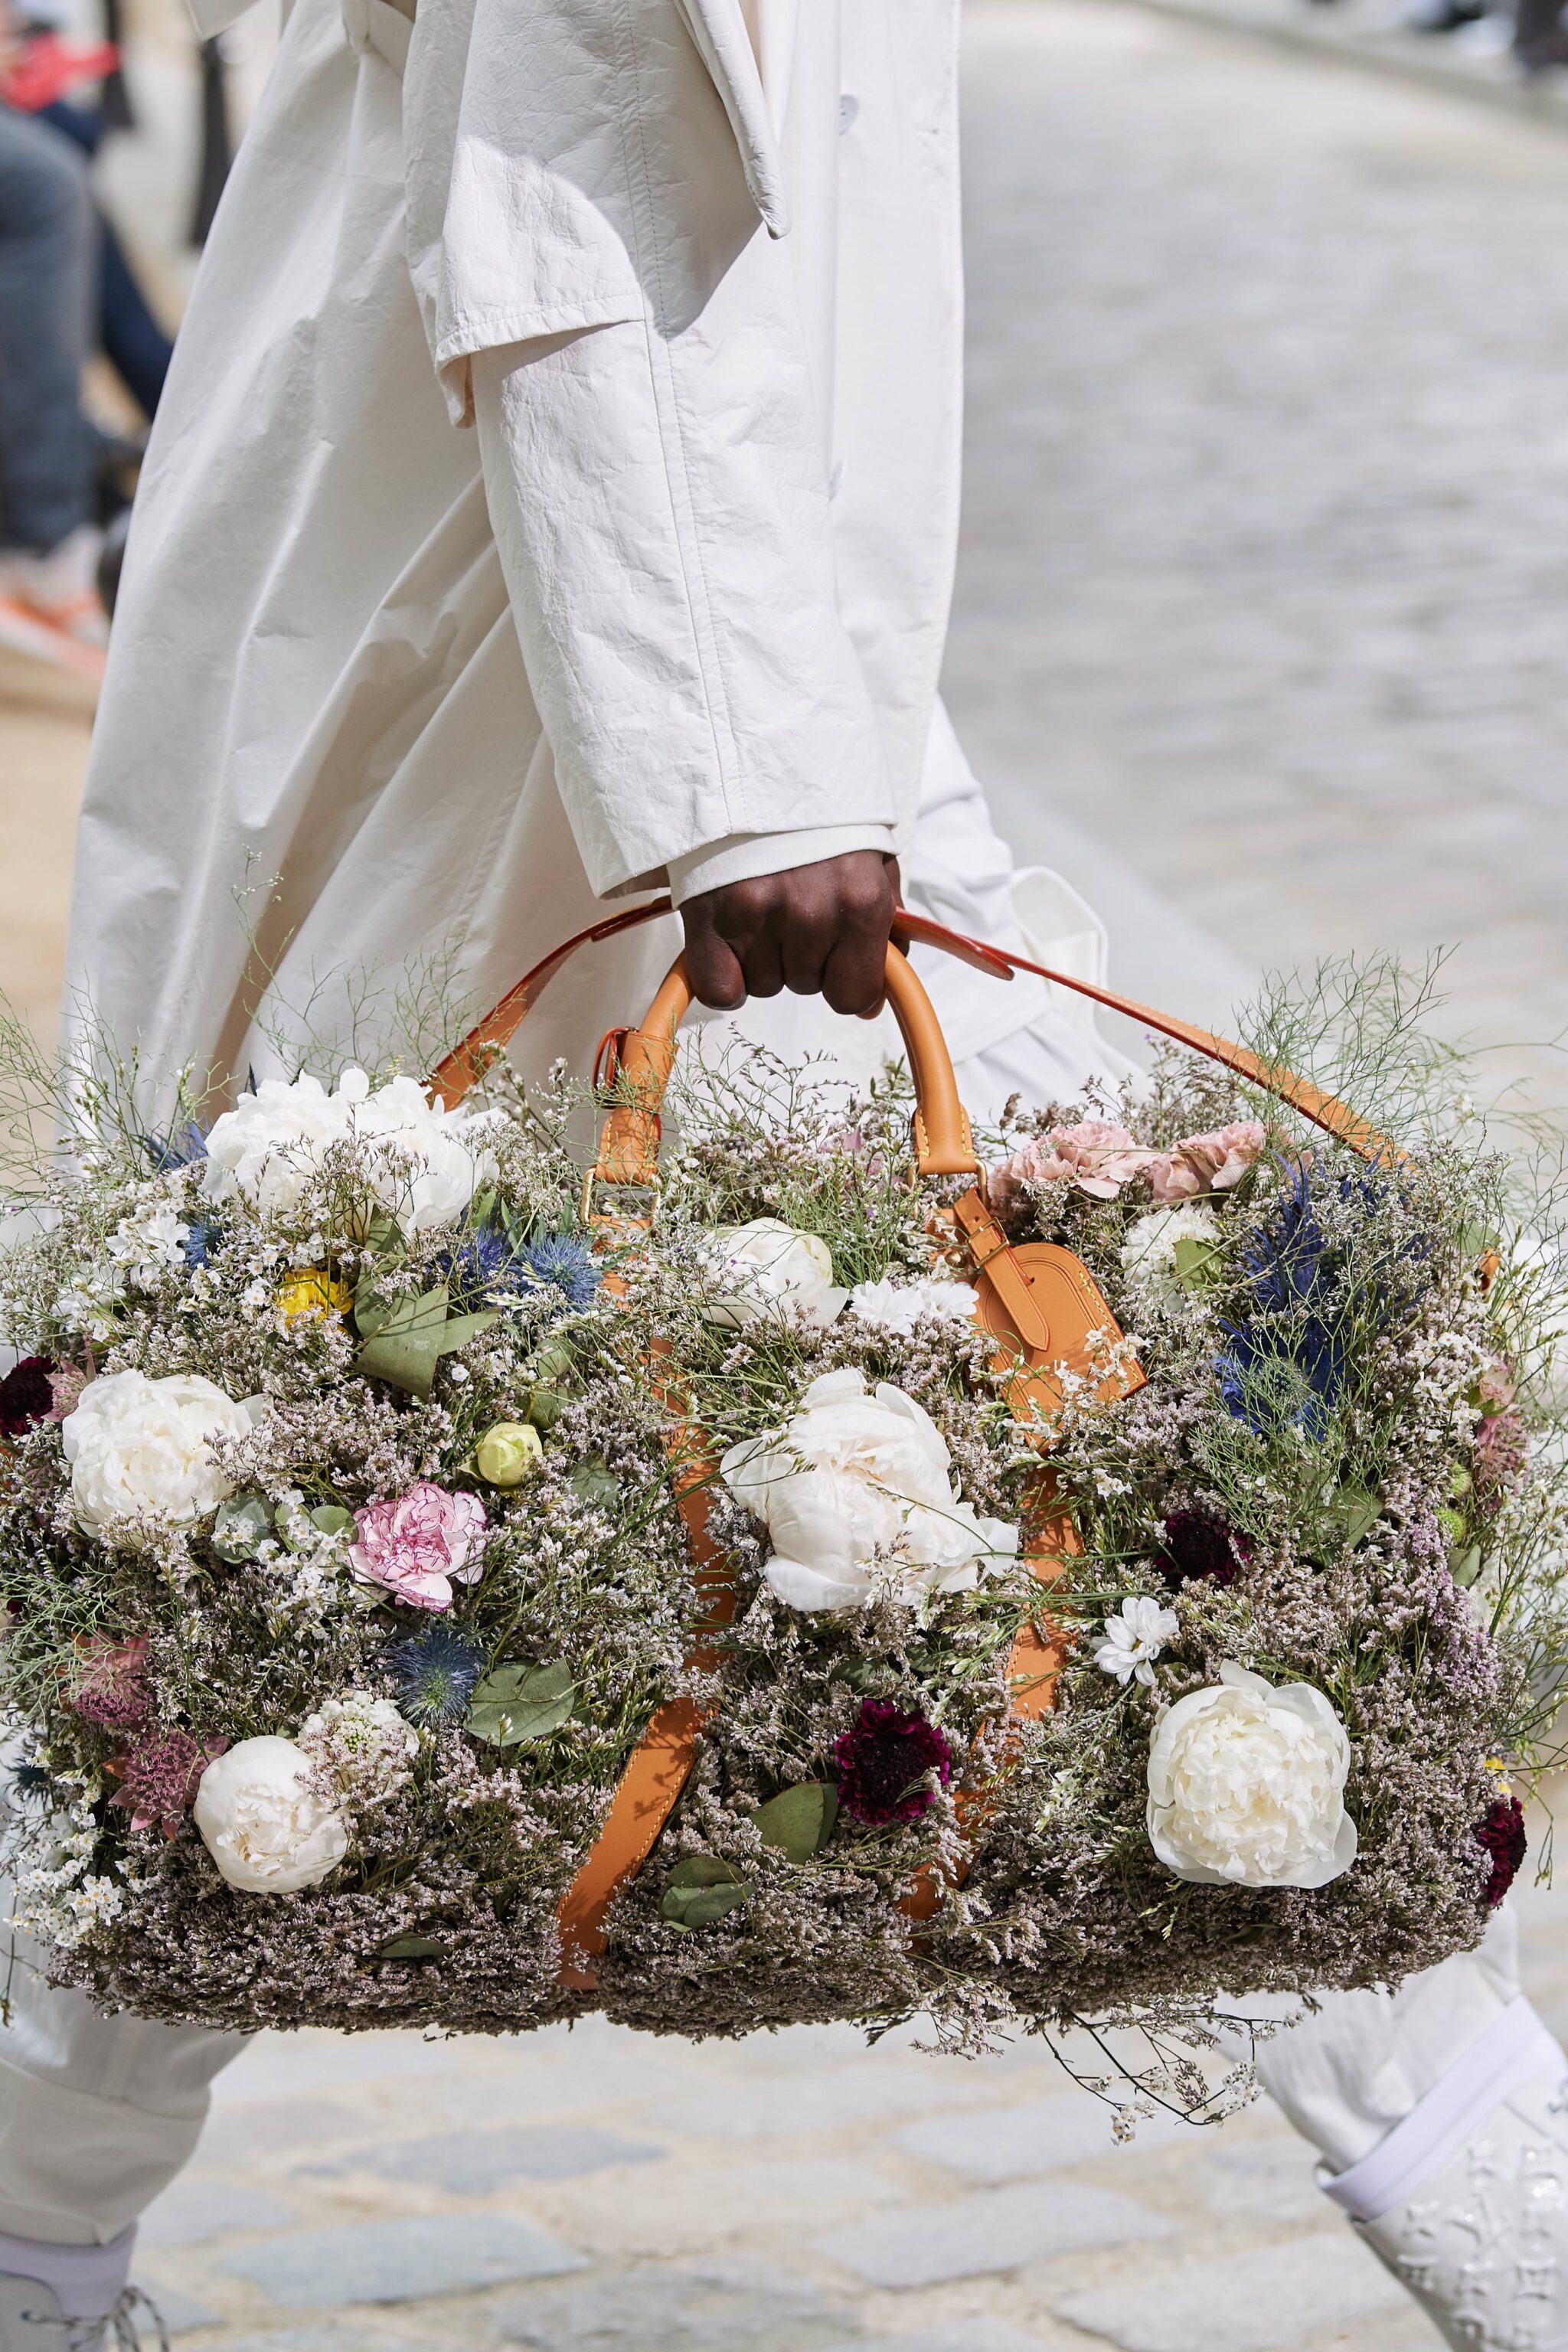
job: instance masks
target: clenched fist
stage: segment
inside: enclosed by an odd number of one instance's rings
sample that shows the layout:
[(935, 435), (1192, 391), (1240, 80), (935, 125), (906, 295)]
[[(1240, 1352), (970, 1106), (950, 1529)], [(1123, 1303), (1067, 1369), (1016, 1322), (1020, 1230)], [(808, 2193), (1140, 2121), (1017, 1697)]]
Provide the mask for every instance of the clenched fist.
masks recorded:
[(866, 849), (771, 876), (733, 883), (690, 898), (682, 908), (689, 976), (699, 1001), (719, 1010), (735, 1010), (751, 995), (771, 997), (785, 988), (801, 994), (822, 993), (834, 1011), (851, 1015), (874, 1013), (883, 997), (887, 942), (900, 901), (899, 868), (895, 858)]

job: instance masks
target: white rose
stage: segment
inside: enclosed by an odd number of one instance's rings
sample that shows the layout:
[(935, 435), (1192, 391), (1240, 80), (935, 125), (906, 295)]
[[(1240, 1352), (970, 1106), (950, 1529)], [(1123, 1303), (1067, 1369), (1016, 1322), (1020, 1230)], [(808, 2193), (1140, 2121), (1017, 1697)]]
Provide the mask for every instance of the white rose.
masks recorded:
[(258, 1737), (237, 1743), (207, 1766), (199, 1785), (194, 1810), (195, 1823), (225, 1881), (242, 1891), (281, 1895), (323, 1880), (348, 1852), (348, 1832), (341, 1812), (321, 1794), (310, 1759), (296, 1742), (281, 1737)]
[(189, 1526), (216, 1508), (234, 1490), (212, 1459), (212, 1440), (247, 1435), (253, 1424), (253, 1407), (234, 1402), (212, 1381), (195, 1374), (151, 1379), (132, 1370), (90, 1381), (62, 1426), (63, 1446), (71, 1469), (71, 1494), (77, 1519), (89, 1534), (102, 1534), (112, 1523), (148, 1514), (174, 1526)]
[(903, 1391), (885, 1382), (869, 1393), (862, 1374), (851, 1369), (822, 1375), (806, 1388), (799, 1408), (780, 1433), (731, 1447), (720, 1465), (725, 1484), (766, 1525), (774, 1548), (765, 1571), (770, 1589), (793, 1608), (816, 1610), (862, 1605), (875, 1591), (879, 1563), (890, 1570), (901, 1598), (973, 1589), (988, 1559), (1017, 1553), (1018, 1530), (1004, 1522), (982, 1517), (955, 1494), (947, 1444), (927, 1412)]
[(838, 1318), (850, 1294), (834, 1284), (831, 1254), (826, 1243), (777, 1219), (761, 1218), (740, 1226), (720, 1229), (713, 1237), (716, 1270), (727, 1289), (706, 1307), (707, 1319), (724, 1328), (740, 1328), (763, 1317), (798, 1311), (811, 1323), (824, 1328)]
[(1228, 1662), (1221, 1667), (1221, 1682), (1182, 1698), (1160, 1718), (1152, 1743), (1148, 1767), (1148, 1831), (1157, 1855), (1178, 1878), (1194, 1883), (1316, 1888), (1342, 1874), (1355, 1859), (1359, 1838), (1342, 1801), (1352, 1751), (1343, 1724), (1323, 1693), (1309, 1684), (1273, 1686), (1256, 1675)]
[(374, 1090), (364, 1071), (349, 1068), (331, 1093), (308, 1073), (291, 1082), (269, 1079), (217, 1118), (208, 1137), (205, 1192), (216, 1202), (238, 1195), (268, 1216), (295, 1210), (331, 1147), (342, 1142), (360, 1142), (372, 1196), (409, 1234), (454, 1221), (468, 1208), (477, 1190), (493, 1172), (493, 1160), (474, 1148), (480, 1119), (432, 1104), (414, 1079), (400, 1076)]
[(1218, 1241), (1222, 1228), (1213, 1209), (1199, 1202), (1157, 1208), (1132, 1223), (1123, 1239), (1121, 1255), (1123, 1272), (1130, 1287), (1153, 1298), (1174, 1298), (1181, 1291), (1177, 1273), (1177, 1246), (1184, 1239), (1197, 1240), (1207, 1246)]
[(973, 1322), (979, 1297), (971, 1284), (926, 1276), (901, 1283), (887, 1278), (858, 1284), (849, 1294), (849, 1313), (868, 1325), (898, 1336), (910, 1336), (920, 1318), (933, 1317), (956, 1323)]

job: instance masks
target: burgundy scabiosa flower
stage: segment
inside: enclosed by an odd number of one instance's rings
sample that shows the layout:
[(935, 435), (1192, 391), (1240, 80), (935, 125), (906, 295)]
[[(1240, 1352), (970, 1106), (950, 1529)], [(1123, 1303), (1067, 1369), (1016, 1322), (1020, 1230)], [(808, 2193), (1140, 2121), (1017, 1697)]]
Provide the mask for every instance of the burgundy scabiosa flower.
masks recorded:
[(1253, 1555), (1249, 1539), (1231, 1529), (1226, 1522), (1214, 1514), (1196, 1509), (1176, 1509), (1163, 1521), (1163, 1542), (1155, 1556), (1154, 1565), (1173, 1591), (1190, 1580), (1206, 1580), (1224, 1587), (1234, 1583), (1239, 1564), (1247, 1564)]
[(176, 1835), (208, 1765), (228, 1747), (226, 1739), (203, 1743), (184, 1729), (149, 1731), (128, 1753), (110, 1760), (105, 1769), (118, 1778), (121, 1785), (110, 1802), (131, 1811), (132, 1830), (160, 1829), (170, 1841)]
[(70, 1703), (76, 1713), (110, 1730), (132, 1731), (144, 1725), (152, 1710), (152, 1698), (143, 1675), (149, 1639), (143, 1633), (121, 1642), (109, 1635), (86, 1636), (78, 1640), (79, 1663)]
[(1489, 1859), (1489, 1873), (1482, 1891), (1483, 1901), (1489, 1908), (1499, 1905), (1510, 1888), (1524, 1860), (1528, 1844), (1522, 1804), (1516, 1796), (1495, 1799), (1473, 1832)]
[(52, 1360), (42, 1355), (23, 1359), (0, 1382), (0, 1438), (17, 1440), (32, 1426), (54, 1414), (56, 1400), (51, 1380), (58, 1368)]
[(834, 1754), (840, 1806), (852, 1818), (872, 1826), (920, 1818), (936, 1803), (935, 1793), (922, 1782), (933, 1769), (943, 1788), (950, 1784), (952, 1751), (943, 1733), (917, 1711), (906, 1711), (890, 1700), (865, 1700), (855, 1726), (836, 1741)]

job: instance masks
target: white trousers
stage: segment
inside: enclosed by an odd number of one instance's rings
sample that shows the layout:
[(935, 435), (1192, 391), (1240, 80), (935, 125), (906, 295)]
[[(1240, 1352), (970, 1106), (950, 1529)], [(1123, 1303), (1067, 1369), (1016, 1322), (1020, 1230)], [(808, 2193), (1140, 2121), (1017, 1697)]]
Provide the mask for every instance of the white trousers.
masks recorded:
[[(116, 2238), (170, 2181), (192, 2155), (206, 2113), (213, 2077), (244, 2048), (244, 2037), (100, 2015), (81, 1995), (48, 1989), (37, 1955), (19, 1937), (8, 2021), (0, 2026), (0, 2234), (89, 2246)], [(917, 839), (904, 868), (908, 903), (956, 929), (1024, 951), (1089, 979), (1103, 978), (1104, 930), (1076, 893), (1043, 868), (1017, 874), (942, 712), (938, 713)], [(922, 954), (918, 960), (954, 1051), (963, 1097), (978, 1114), (994, 1113), (1016, 1089), (1034, 1103), (1070, 1097), (1089, 1076), (1125, 1066), (1098, 1035), (1085, 1001), (1027, 979), (1005, 986), (948, 959)], [(835, 1022), (817, 1001), (785, 997), (750, 1009), (742, 1024), (787, 1052), (848, 1046), (865, 1063), (898, 1039), (863, 1024)], [(634, 1015), (642, 1008), (606, 1003), (601, 1023)]]

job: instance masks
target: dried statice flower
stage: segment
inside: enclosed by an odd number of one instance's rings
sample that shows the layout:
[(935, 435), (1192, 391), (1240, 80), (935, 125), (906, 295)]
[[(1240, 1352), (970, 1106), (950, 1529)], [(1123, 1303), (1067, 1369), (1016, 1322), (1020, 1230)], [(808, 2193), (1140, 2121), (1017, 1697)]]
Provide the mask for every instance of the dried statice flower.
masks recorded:
[(399, 1707), (411, 1723), (433, 1727), (453, 1725), (463, 1719), (486, 1662), (483, 1651), (456, 1628), (437, 1622), (422, 1633), (399, 1643), (392, 1652), (391, 1664), (396, 1684)]
[(1473, 1832), (1489, 1858), (1489, 1867), (1481, 1897), (1489, 1909), (1499, 1905), (1510, 1890), (1525, 1859), (1528, 1843), (1522, 1803), (1512, 1795), (1494, 1799)]
[(25, 1435), (30, 1427), (54, 1415), (55, 1401), (52, 1381), (58, 1369), (51, 1357), (34, 1355), (21, 1360), (0, 1382), (0, 1437), (13, 1441)]
[(206, 1766), (230, 1744), (222, 1738), (203, 1743), (183, 1728), (149, 1730), (127, 1753), (110, 1760), (105, 1769), (121, 1783), (110, 1801), (131, 1811), (132, 1831), (158, 1828), (170, 1840), (175, 1837), (193, 1802)]
[(833, 1749), (840, 1806), (848, 1816), (870, 1825), (916, 1820), (930, 1811), (938, 1800), (926, 1782), (933, 1770), (942, 1788), (950, 1783), (952, 1759), (951, 1746), (942, 1732), (918, 1711), (902, 1709), (890, 1700), (864, 1700), (855, 1726), (837, 1739)]
[(1164, 1518), (1163, 1541), (1154, 1558), (1154, 1566), (1173, 1591), (1190, 1580), (1205, 1580), (1222, 1587), (1233, 1584), (1239, 1569), (1252, 1560), (1251, 1541), (1215, 1514), (1204, 1510), (1184, 1508), (1173, 1510)]

